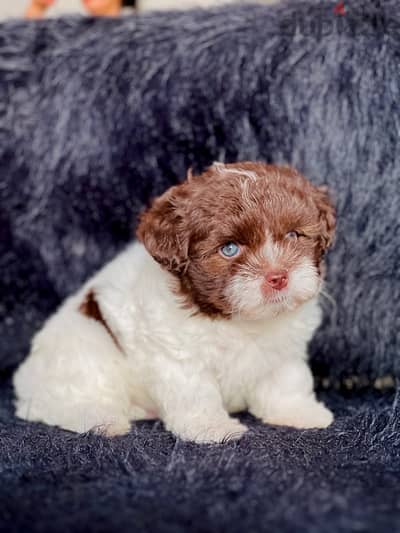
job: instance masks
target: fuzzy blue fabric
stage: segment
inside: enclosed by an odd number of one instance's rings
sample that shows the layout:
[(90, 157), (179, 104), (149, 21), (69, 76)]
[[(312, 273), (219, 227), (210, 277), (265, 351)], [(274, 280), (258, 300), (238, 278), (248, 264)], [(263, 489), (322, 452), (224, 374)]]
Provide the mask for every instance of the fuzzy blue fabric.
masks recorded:
[(9, 533), (130, 533), (134, 532), (159, 533), (361, 533), (386, 533), (398, 530), (400, 522), (400, 422), (399, 398), (391, 393), (366, 392), (346, 395), (331, 393), (325, 397), (338, 418), (329, 430), (297, 430), (264, 425), (247, 415), (242, 418), (252, 429), (239, 442), (220, 445), (197, 445), (177, 440), (164, 430), (160, 422), (144, 422), (136, 424), (128, 436), (109, 439), (89, 434), (77, 435), (52, 427), (16, 420), (13, 416), (9, 386), (3, 382), (0, 391), (0, 530)]
[(67, 294), (76, 289), (88, 275), (111, 258), (132, 236), (138, 213), (152, 197), (183, 178), (189, 165), (199, 170), (215, 160), (259, 159), (293, 164), (318, 184), (329, 184), (336, 199), (339, 220), (336, 246), (329, 256), (328, 289), (335, 303), (325, 302), (325, 320), (310, 348), (315, 374), (335, 380), (354, 375), (370, 380), (388, 374), (399, 377), (400, 230), (399, 211), (400, 108), (400, 17), (396, 0), (346, 2), (346, 15), (335, 15), (331, 3), (308, 0), (273, 6), (230, 6), (216, 10), (158, 14), (114, 20), (69, 19), (28, 23), (19, 20), (0, 27), (0, 373), (0, 529), (6, 531), (122, 531), (331, 532), (396, 530), (400, 521), (399, 444), (398, 398), (394, 392), (324, 393), (338, 420), (325, 431), (302, 431), (264, 426), (247, 416), (252, 431), (238, 443), (219, 446), (198, 446), (177, 441), (157, 423), (138, 423), (127, 437), (109, 440), (91, 435), (78, 436), (55, 428), (18, 421), (13, 415), (10, 372), (27, 353), (31, 335)]
[(398, 319), (400, 297), (398, 232), (399, 228), (398, 165), (400, 146), (398, 141), (400, 82), (398, 67), (400, 44), (400, 18), (395, 1), (386, 2), (379, 19), (370, 2), (354, 2), (347, 16), (336, 16), (325, 1), (274, 6), (235, 6), (219, 10), (161, 14), (115, 20), (68, 19), (36, 23), (16, 22), (1, 26), (0, 173), (1, 177), (0, 210), (2, 237), (0, 260), (1, 321), (0, 336), (8, 348), (0, 354), (2, 368), (19, 362), (27, 351), (29, 337), (60, 301), (131, 238), (137, 213), (150, 198), (184, 177), (190, 164), (199, 169), (215, 160), (259, 159), (293, 164), (317, 183), (328, 183), (336, 198), (339, 222), (336, 247), (330, 257), (328, 289), (337, 304), (326, 303), (325, 323), (311, 348), (316, 372), (336, 378), (354, 374), (373, 377), (400, 372), (397, 355), (400, 345)]

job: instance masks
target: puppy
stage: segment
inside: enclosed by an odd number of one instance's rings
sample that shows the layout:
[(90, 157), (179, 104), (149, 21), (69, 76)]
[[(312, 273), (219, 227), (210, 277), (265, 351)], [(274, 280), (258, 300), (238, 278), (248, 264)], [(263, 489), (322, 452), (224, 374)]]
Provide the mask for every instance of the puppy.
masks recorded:
[(181, 438), (198, 442), (219, 442), (238, 438), (248, 429), (229, 413), (247, 410), (266, 423), (305, 428), (325, 428), (334, 420), (331, 412), (314, 397), (312, 374), (307, 364), (307, 345), (322, 319), (317, 297), (321, 287), (323, 255), (332, 242), (335, 225), (334, 209), (324, 189), (315, 187), (296, 171), (288, 167), (244, 162), (235, 164), (216, 163), (201, 175), (192, 176), (190, 172), (186, 181), (168, 190), (142, 216), (137, 232), (138, 242), (131, 245), (95, 275), (51, 317), (33, 339), (31, 353), (15, 374), (17, 416), (28, 420), (40, 421), (78, 432), (94, 429), (111, 436), (127, 433), (133, 420), (160, 418), (168, 429)]

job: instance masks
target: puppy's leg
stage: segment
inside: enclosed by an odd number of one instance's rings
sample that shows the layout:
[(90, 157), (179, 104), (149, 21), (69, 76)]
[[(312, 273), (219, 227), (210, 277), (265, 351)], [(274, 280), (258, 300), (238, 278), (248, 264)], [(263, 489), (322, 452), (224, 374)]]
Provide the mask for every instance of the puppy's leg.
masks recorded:
[(224, 408), (218, 386), (207, 373), (188, 369), (170, 367), (163, 376), (158, 378), (154, 391), (154, 398), (159, 407), (159, 413), (167, 429), (183, 439), (202, 443), (223, 442), (239, 439), (247, 428), (236, 419), (230, 417)]
[(326, 428), (333, 422), (333, 415), (322, 403), (317, 401), (313, 389), (313, 381), (311, 372), (305, 361), (301, 360), (286, 362), (279, 368), (259, 382), (249, 394), (248, 402), (250, 412), (267, 423), (278, 425), (292, 426), (298, 428)]
[(35, 338), (31, 353), (15, 374), (14, 379), (16, 394), (16, 414), (21, 418), (32, 421), (39, 421), (77, 432), (85, 432), (91, 430), (108, 435), (117, 435), (127, 433), (130, 428), (130, 420), (129, 371), (126, 365), (125, 357), (116, 346), (113, 340), (102, 325), (74, 311), (70, 311), (48, 322)]

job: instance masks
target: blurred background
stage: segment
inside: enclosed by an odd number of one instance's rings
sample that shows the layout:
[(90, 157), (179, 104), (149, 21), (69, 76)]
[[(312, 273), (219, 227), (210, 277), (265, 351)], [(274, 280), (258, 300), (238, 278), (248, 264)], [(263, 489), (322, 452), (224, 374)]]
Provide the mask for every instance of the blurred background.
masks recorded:
[[(2, 0), (0, 3), (0, 18), (3, 19), (13, 17), (19, 17), (24, 15), (30, 3), (29, 0)], [(60, 0), (48, 9), (48, 14), (54, 16), (60, 15), (66, 13), (76, 13), (78, 12), (83, 14), (85, 12), (81, 0)]]
[[(116, 0), (14, 0), (0, 0), (0, 21), (9, 18), (20, 17), (26, 15), (30, 9), (38, 13), (38, 16), (59, 16), (65, 14), (87, 14), (89, 10), (94, 14), (104, 14), (100, 11), (112, 8)], [(181, 9), (196, 7), (204, 7), (214, 5), (220, 5), (229, 3), (229, 0), (121, 0), (116, 2), (123, 4), (121, 12), (132, 10), (134, 4), (139, 11), (149, 10), (168, 9), (178, 8)], [(258, 0), (259, 2), (268, 4), (275, 3), (280, 0)], [(243, 0), (236, 0), (236, 3), (243, 3)]]
[[(23, 16), (30, 3), (29, 0), (2, 0), (0, 3), (0, 18), (4, 19), (12, 17), (18, 17)], [(81, 0), (59, 0), (55, 5), (49, 8), (48, 14), (55, 16), (67, 13), (76, 13), (78, 12), (83, 14), (85, 11), (81, 2)]]

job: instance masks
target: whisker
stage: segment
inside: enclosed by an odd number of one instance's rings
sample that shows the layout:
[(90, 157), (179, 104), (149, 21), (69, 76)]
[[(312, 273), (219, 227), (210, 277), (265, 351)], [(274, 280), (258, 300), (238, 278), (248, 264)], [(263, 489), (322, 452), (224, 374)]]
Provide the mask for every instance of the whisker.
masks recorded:
[(328, 292), (323, 289), (321, 289), (320, 292), (321, 295), (331, 304), (333, 309), (336, 311), (337, 309), (337, 304), (334, 298)]

